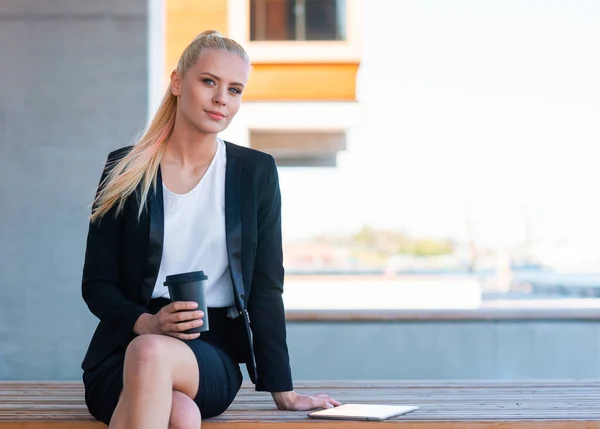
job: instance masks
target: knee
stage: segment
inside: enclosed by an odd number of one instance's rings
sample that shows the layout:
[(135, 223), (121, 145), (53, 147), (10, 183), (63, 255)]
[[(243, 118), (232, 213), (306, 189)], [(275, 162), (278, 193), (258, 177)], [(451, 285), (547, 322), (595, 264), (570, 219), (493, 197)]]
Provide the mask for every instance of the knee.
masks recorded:
[(130, 369), (140, 370), (145, 369), (149, 370), (155, 366), (160, 365), (165, 355), (164, 345), (159, 335), (141, 335), (131, 341), (127, 348), (125, 358), (125, 366)]
[(201, 426), (201, 415), (197, 405), (190, 397), (178, 391), (173, 391), (173, 395), (172, 406), (169, 423), (169, 429), (199, 429)]

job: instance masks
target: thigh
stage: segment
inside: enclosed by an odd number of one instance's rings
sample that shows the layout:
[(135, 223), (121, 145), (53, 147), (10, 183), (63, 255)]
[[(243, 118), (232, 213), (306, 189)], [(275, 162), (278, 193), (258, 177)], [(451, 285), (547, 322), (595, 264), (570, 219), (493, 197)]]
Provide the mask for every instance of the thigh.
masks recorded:
[(188, 341), (184, 341), (194, 353), (198, 362), (199, 374), (199, 384), (198, 393), (194, 399), (197, 404), (204, 419), (219, 415), (225, 411), (233, 401), (241, 386), (242, 380), (242, 375), (238, 364), (226, 353), (220, 349), (206, 342), (199, 339)]
[(139, 385), (139, 381), (153, 377), (157, 372), (165, 371), (171, 376), (173, 389), (181, 392), (192, 398), (197, 395), (199, 373), (198, 372), (198, 365), (194, 354), (184, 342), (171, 336), (150, 334), (135, 337), (128, 346), (125, 357), (124, 376), (126, 395), (130, 380), (137, 380), (135, 385)]
[(147, 376), (148, 369), (157, 366), (140, 365), (141, 362), (153, 359), (161, 368), (168, 368), (171, 372), (173, 380), (173, 389), (180, 391), (192, 398), (197, 396), (198, 381), (198, 366), (193, 352), (180, 340), (171, 337), (159, 335), (139, 335), (129, 345), (126, 352), (120, 351), (111, 355), (91, 370), (84, 373), (83, 377), (85, 392), (85, 399), (89, 412), (97, 419), (108, 424), (113, 414), (124, 386), (124, 380), (127, 376), (128, 371), (144, 372), (133, 376)]

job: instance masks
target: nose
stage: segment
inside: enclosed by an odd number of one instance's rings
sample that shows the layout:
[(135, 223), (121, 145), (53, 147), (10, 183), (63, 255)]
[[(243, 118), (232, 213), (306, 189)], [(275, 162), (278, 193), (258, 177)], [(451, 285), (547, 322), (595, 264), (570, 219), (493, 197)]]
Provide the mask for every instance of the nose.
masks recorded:
[(220, 89), (221, 88), (217, 89), (216, 88), (213, 98), (213, 103), (217, 105), (225, 105), (226, 103), (226, 90)]

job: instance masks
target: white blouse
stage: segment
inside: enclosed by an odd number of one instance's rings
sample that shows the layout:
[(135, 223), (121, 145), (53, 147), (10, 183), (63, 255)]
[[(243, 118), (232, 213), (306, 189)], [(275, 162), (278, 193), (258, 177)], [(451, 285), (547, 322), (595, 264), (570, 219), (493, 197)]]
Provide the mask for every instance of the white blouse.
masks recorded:
[(209, 167), (200, 181), (192, 190), (185, 194), (174, 194), (163, 183), (164, 223), (164, 236), (162, 257), (158, 277), (153, 291), (152, 298), (164, 297), (169, 298), (168, 288), (162, 285), (167, 275), (203, 270), (208, 278), (206, 285), (206, 297), (208, 307), (228, 307), (234, 305), (233, 288), (229, 268), (226, 245), (225, 204), (226, 147), (222, 140), (218, 139), (216, 153)]

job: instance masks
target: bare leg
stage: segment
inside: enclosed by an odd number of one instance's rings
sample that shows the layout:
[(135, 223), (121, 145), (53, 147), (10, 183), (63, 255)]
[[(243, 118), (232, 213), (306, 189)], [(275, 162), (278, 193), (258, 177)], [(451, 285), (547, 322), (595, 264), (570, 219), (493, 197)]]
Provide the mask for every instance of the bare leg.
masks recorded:
[(168, 429), (200, 429), (201, 425), (201, 415), (197, 405), (190, 397), (178, 391), (173, 391), (172, 409), (171, 410), (170, 419)]
[[(201, 429), (201, 414), (196, 403), (188, 396), (178, 391), (173, 391), (171, 412), (168, 429)], [(123, 393), (121, 393), (117, 407), (123, 407), (122, 402)], [(114, 418), (111, 422), (111, 429), (114, 425)]]
[(135, 429), (139, 428), (150, 429), (164, 429), (168, 427), (171, 416), (174, 390), (190, 398), (194, 398), (197, 393), (199, 378), (198, 366), (194, 354), (188, 346), (179, 340), (171, 337), (159, 335), (141, 335), (133, 340), (127, 348), (124, 367), (124, 385), (121, 398), (112, 417), (109, 428), (114, 429)]

